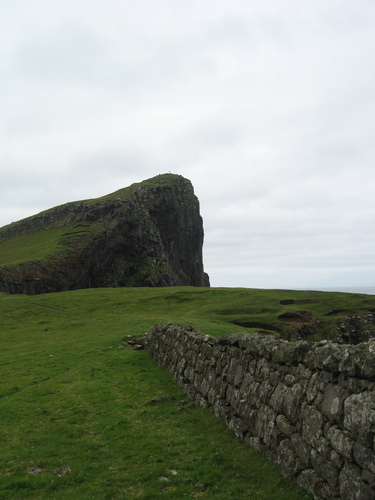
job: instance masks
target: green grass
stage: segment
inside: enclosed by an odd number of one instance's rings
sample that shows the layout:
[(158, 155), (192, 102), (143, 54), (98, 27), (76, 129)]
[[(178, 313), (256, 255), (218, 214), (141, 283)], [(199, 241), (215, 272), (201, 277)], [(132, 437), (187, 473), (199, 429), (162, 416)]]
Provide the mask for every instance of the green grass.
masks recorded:
[[(205, 409), (194, 407), (179, 412), (179, 401), (187, 399), (168, 373), (156, 365), (147, 352), (116, 348), (125, 336), (139, 337), (155, 322), (172, 322), (196, 327), (212, 335), (228, 334), (244, 330), (233, 324), (233, 319), (254, 317), (270, 323), (281, 311), (300, 308), (300, 300), (318, 316), (336, 309), (361, 310), (374, 306), (375, 297), (346, 294), (239, 289), (177, 288), (92, 289), (34, 296), (0, 294), (0, 440), (0, 499), (90, 499), (97, 498), (119, 499), (188, 498), (294, 500), (311, 498), (295, 485), (284, 480), (273, 465), (239, 440), (215, 417)], [(55, 476), (55, 471), (68, 464), (72, 472), (62, 477)], [(45, 471), (36, 476), (27, 473), (27, 467), (40, 467)], [(150, 404), (151, 399), (164, 395), (168, 401), (157, 405)], [(296, 303), (282, 306), (279, 300), (293, 299)]]
[(19, 264), (24, 262), (40, 260), (46, 260), (57, 252), (66, 250), (72, 247), (77, 240), (81, 244), (102, 229), (98, 226), (85, 223), (76, 224), (47, 230), (40, 230), (5, 240), (0, 243), (0, 266), (7, 266)]

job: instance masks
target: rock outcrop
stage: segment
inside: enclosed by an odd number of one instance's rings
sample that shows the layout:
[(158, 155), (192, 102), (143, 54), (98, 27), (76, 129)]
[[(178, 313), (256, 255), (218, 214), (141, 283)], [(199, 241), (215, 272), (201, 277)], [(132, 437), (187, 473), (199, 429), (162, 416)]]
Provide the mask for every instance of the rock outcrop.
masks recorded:
[[(7, 245), (10, 253), (21, 246), (25, 245), (25, 252), (15, 259), (9, 254), (9, 263), (4, 262), (4, 250), (0, 274), (0, 292), (34, 294), (84, 288), (130, 286), (209, 286), (209, 279), (203, 268), (202, 254), (203, 238), (203, 227), (198, 201), (190, 181), (178, 175), (163, 174), (98, 199), (64, 204), (0, 229), (0, 255), (2, 245)], [(31, 259), (25, 258), (32, 237), (34, 253), (36, 240), (39, 244), (41, 256)]]

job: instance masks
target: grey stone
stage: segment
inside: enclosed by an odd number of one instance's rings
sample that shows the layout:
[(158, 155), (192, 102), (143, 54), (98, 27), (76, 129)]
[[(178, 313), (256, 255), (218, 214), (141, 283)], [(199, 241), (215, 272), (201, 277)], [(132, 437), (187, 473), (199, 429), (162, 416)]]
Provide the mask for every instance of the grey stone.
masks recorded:
[(329, 484), (332, 488), (337, 488), (339, 481), (339, 470), (324, 458), (316, 449), (312, 449), (311, 454), (311, 462), (314, 469), (316, 471), (324, 478), (326, 479)]
[(294, 426), (290, 423), (285, 415), (279, 414), (276, 418), (276, 424), (279, 430), (284, 434), (289, 437), (291, 437), (295, 432), (296, 431)]
[(353, 464), (347, 462), (344, 467), (340, 474), (340, 493), (342, 499), (359, 500), (374, 500), (374, 490), (367, 484), (363, 481), (361, 475), (361, 471), (359, 467)]
[(280, 444), (277, 449), (277, 463), (283, 475), (289, 480), (294, 478), (303, 468), (296, 454), (293, 446), (290, 439), (284, 439)]
[(375, 453), (374, 449), (364, 445), (361, 441), (357, 441), (354, 447), (354, 459), (360, 466), (369, 471), (375, 474)]
[(299, 475), (297, 479), (297, 483), (303, 488), (315, 495), (319, 490), (321, 490), (324, 484), (324, 480), (317, 472), (312, 469), (304, 469)]
[(347, 391), (336, 384), (328, 384), (324, 392), (323, 400), (322, 405), (322, 409), (325, 416), (332, 422), (338, 422), (342, 418), (343, 414), (344, 401), (348, 395), (349, 395)]
[(319, 442), (322, 436), (323, 428), (323, 417), (322, 413), (317, 410), (314, 406), (307, 406), (301, 411), (302, 427), (302, 436), (311, 446), (315, 447), (319, 447)]
[(354, 436), (358, 436), (365, 442), (367, 442), (367, 437), (375, 425), (375, 392), (371, 391), (367, 391), (362, 393), (349, 396), (344, 403), (344, 424), (345, 428), (352, 432)]
[(298, 433), (292, 434), (291, 440), (296, 454), (304, 466), (304, 468), (311, 468), (311, 452), (312, 448)]

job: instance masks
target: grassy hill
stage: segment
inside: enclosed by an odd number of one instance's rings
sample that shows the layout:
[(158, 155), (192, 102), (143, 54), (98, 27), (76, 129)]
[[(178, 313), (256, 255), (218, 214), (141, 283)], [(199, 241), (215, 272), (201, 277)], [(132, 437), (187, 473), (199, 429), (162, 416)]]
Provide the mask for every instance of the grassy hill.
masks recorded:
[[(191, 325), (211, 335), (231, 334), (240, 331), (253, 332), (260, 329), (271, 332), (287, 327), (286, 318), (297, 318), (302, 315), (324, 323), (323, 330), (329, 334), (342, 315), (375, 309), (375, 297), (336, 293), (178, 287), (174, 288), (126, 288), (81, 290), (33, 296), (0, 294), (0, 418), (1, 424), (0, 499), (35, 499), (102, 498), (119, 499), (188, 498), (298, 500), (311, 498), (295, 485), (284, 480), (273, 465), (237, 439), (207, 410), (182, 403), (187, 399), (167, 372), (158, 367), (145, 351), (134, 351), (130, 347), (118, 348), (124, 338), (141, 336), (154, 323), (174, 322), (183, 325)], [(166, 397), (160, 404), (152, 404), (152, 399)], [(38, 469), (44, 469), (39, 475), (32, 474)], [(234, 322), (251, 326), (245, 329)]]

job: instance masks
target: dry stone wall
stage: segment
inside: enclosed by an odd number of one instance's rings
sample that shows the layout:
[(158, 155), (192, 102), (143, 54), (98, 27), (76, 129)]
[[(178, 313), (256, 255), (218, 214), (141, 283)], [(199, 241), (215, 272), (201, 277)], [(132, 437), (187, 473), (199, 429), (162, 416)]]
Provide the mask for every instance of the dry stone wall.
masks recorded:
[(375, 496), (375, 339), (355, 346), (334, 344), (327, 341), (313, 344), (303, 341), (289, 342), (274, 338), (241, 334), (214, 338), (192, 329), (168, 324), (153, 326), (145, 336), (138, 340), (161, 366), (169, 370), (185, 392), (199, 404), (208, 408), (243, 440), (277, 463), (284, 476), (296, 481), (318, 499), (373, 500)]

